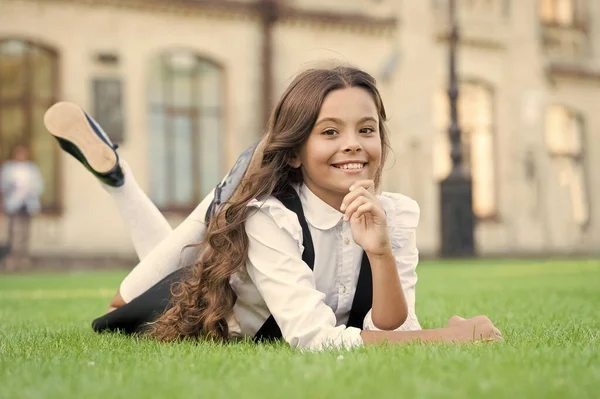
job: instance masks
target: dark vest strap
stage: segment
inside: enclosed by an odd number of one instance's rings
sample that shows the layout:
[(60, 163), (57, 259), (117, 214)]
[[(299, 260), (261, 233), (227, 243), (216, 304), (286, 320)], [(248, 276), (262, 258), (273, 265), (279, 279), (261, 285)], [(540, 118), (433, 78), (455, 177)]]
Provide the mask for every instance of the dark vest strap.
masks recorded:
[(372, 273), (370, 263), (367, 254), (363, 252), (363, 254), (359, 276), (356, 290), (351, 309), (347, 326), (362, 329), (364, 319), (372, 306), (373, 287), (372, 280)]
[[(302, 259), (313, 271), (314, 265), (315, 255), (312, 237), (306, 221), (300, 199), (296, 192), (292, 187), (288, 187), (285, 191), (274, 196), (286, 207), (296, 213), (303, 233), (303, 242), (304, 250), (302, 255)], [(255, 335), (254, 340), (258, 341), (282, 339), (282, 333), (273, 316), (271, 314)]]
[[(372, 302), (372, 277), (370, 264), (368, 258), (363, 251), (363, 254), (357, 287), (349, 317), (348, 326), (354, 327), (362, 329), (364, 318), (371, 308)], [(280, 194), (275, 195), (286, 207), (296, 213), (302, 229), (304, 250), (302, 257), (303, 261), (313, 270), (315, 257), (314, 246), (308, 225), (306, 221), (300, 199), (295, 190), (291, 186)], [(255, 335), (254, 340), (259, 341), (276, 340), (282, 338), (282, 333), (273, 316), (271, 314)]]

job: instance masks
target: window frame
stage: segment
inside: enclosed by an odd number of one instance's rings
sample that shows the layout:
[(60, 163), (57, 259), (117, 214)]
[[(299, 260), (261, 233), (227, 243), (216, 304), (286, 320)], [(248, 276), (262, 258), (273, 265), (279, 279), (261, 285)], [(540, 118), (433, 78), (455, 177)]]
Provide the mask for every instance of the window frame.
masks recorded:
[[(585, 11), (588, 6), (583, 2), (586, 0), (539, 0), (538, 15), (540, 22), (543, 26), (561, 29), (574, 29), (587, 32), (589, 24), (587, 20)], [(571, 22), (566, 24), (560, 21), (559, 14), (559, 1), (569, 1), (571, 4), (572, 12), (570, 16)], [(551, 18), (546, 18), (543, 11), (544, 3), (547, 3), (550, 9), (552, 14)]]
[[(492, 150), (492, 178), (493, 192), (492, 196), (494, 203), (493, 210), (487, 215), (477, 215), (473, 206), (473, 211), (476, 223), (489, 221), (494, 222), (500, 222), (500, 184), (499, 175), (500, 163), (497, 128), (498, 124), (498, 111), (497, 92), (493, 84), (485, 79), (477, 78), (462, 78), (458, 83), (458, 89), (459, 93), (458, 102), (459, 127), (461, 128), (461, 144), (463, 151), (462, 166), (468, 168), (472, 180), (472, 143), (471, 138), (473, 133), (469, 131), (464, 121), (460, 119), (461, 93), (466, 85), (480, 86), (489, 94), (490, 100), (491, 114), (489, 132), (491, 136)], [(444, 89), (446, 105), (445, 110), (449, 110), (449, 100), (447, 96), (447, 89)], [(448, 135), (449, 117), (447, 114), (444, 118), (448, 119), (448, 126), (443, 127), (442, 133)], [(436, 176), (439, 183), (446, 177)], [(468, 154), (465, 154), (465, 147), (468, 146)], [(472, 184), (473, 194), (475, 194), (475, 188)], [(464, 140), (468, 134), (469, 141)], [(472, 202), (475, 203), (475, 197)]]
[[(17, 36), (2, 36), (0, 40), (0, 46), (7, 42), (17, 41), (23, 43), (29, 48), (39, 49), (49, 55), (52, 63), (52, 77), (53, 85), (48, 99), (38, 99), (32, 84), (33, 79), (27, 79), (26, 85), (20, 98), (12, 99), (4, 99), (0, 85), (0, 143), (3, 142), (1, 129), (2, 111), (5, 106), (16, 106), (24, 111), (23, 132), (18, 142), (27, 146), (30, 152), (32, 161), (37, 163), (33, 146), (34, 135), (33, 118), (34, 110), (37, 105), (47, 109), (58, 101), (62, 85), (61, 78), (61, 60), (60, 53), (55, 47), (39, 41)], [(46, 205), (42, 202), (40, 211), (41, 215), (59, 216), (63, 213), (64, 195), (63, 191), (62, 164), (58, 146), (52, 146), (54, 166), (53, 181), (53, 187), (56, 194), (52, 204)], [(26, 70), (26, 77), (30, 77), (35, 70), (31, 62), (31, 52), (28, 51), (23, 60)], [(12, 148), (2, 149), (0, 151), (6, 154), (6, 158), (1, 161), (9, 160)], [(44, 179), (44, 186), (48, 188), (49, 182)], [(0, 49), (0, 58), (2, 53)]]
[[(582, 174), (583, 175), (584, 193), (583, 197), (586, 201), (588, 218), (585, 223), (581, 224), (582, 230), (586, 231), (591, 222), (591, 215), (593, 206), (591, 190), (590, 168), (587, 163), (589, 158), (586, 152), (587, 133), (586, 124), (586, 118), (584, 113), (576, 108), (561, 102), (553, 102), (548, 104), (545, 109), (544, 130), (544, 143), (545, 151), (550, 160), (569, 160), (578, 164), (583, 169)], [(560, 107), (578, 123), (581, 148), (577, 155), (572, 155), (554, 151), (548, 145), (547, 136), (549, 129), (547, 114), (554, 107)], [(572, 208), (575, 205), (571, 204)]]
[[(192, 99), (192, 105), (177, 105), (173, 99), (174, 78), (169, 85), (169, 79), (162, 74), (160, 78), (161, 94), (161, 99), (158, 103), (149, 95), (147, 96), (148, 112), (147, 120), (149, 121), (152, 110), (158, 108), (164, 117), (164, 125), (161, 134), (168, 136), (174, 132), (174, 121), (176, 116), (185, 116), (190, 123), (191, 139), (192, 148), (199, 148), (202, 135), (201, 121), (202, 115), (206, 110), (199, 99), (198, 83), (199, 71), (191, 76), (193, 83), (191, 95), (196, 95), (196, 100)], [(170, 55), (181, 53), (186, 53), (193, 57), (196, 62), (194, 67), (197, 71), (204, 64), (208, 65), (218, 71), (219, 89), (221, 101), (217, 106), (216, 113), (220, 125), (221, 141), (221, 155), (218, 167), (226, 174), (224, 158), (226, 151), (227, 136), (226, 121), (226, 80), (227, 76), (223, 64), (193, 49), (185, 48), (170, 48), (151, 57), (150, 63), (159, 63), (162, 67)], [(167, 214), (186, 215), (195, 209), (203, 198), (201, 193), (186, 204), (173, 202), (168, 196), (167, 205), (157, 204), (158, 209)], [(165, 151), (167, 172), (166, 170), (167, 191), (174, 191), (174, 158), (168, 154), (173, 154), (173, 147), (167, 147), (161, 151)], [(192, 177), (195, 185), (193, 192), (194, 197), (202, 188), (200, 174), (199, 156), (192, 156)], [(148, 68), (149, 73), (147, 81), (148, 88), (152, 86), (152, 71)], [(164, 140), (169, 145), (173, 146), (173, 140)], [(148, 184), (152, 187), (152, 178), (150, 178)], [(154, 153), (148, 151), (149, 156)], [(153, 173), (149, 169), (149, 174)]]

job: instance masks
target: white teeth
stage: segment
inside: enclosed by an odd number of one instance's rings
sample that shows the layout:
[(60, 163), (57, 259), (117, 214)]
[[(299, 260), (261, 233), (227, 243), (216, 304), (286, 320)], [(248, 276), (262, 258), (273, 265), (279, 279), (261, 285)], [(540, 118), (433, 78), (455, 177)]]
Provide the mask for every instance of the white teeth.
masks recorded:
[(364, 164), (360, 163), (353, 163), (349, 164), (345, 164), (340, 166), (338, 166), (338, 168), (343, 169), (362, 169), (364, 166)]

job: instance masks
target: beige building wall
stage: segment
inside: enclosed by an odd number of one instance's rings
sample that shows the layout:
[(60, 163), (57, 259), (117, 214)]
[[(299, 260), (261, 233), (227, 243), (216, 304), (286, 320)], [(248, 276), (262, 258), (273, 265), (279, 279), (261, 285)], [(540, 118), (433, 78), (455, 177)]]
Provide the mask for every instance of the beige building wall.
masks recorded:
[[(600, 253), (600, 182), (595, 171), (600, 169), (600, 116), (596, 108), (600, 101), (600, 23), (600, 3), (587, 1), (590, 24), (583, 55), (548, 55), (543, 46), (544, 27), (539, 22), (538, 0), (512, 1), (507, 9), (505, 0), (465, 2), (459, 1), (462, 39), (458, 61), (460, 80), (484, 82), (493, 88), (493, 105), (495, 217), (476, 222), (477, 252), (481, 255)], [(126, 140), (119, 153), (129, 162), (142, 189), (148, 187), (147, 67), (150, 58), (169, 48), (189, 48), (223, 66), (226, 80), (226, 153), (222, 162), (227, 168), (244, 148), (254, 141), (262, 131), (261, 90), (261, 22), (249, 13), (225, 13), (207, 9), (191, 13), (174, 10), (141, 9), (56, 2), (10, 1), (0, 1), (0, 36), (31, 38), (56, 48), (61, 55), (61, 98), (91, 107), (90, 80), (97, 75), (122, 76), (125, 86)], [(435, 96), (447, 86), (448, 63), (444, 1), (291, 0), (287, 3), (307, 12), (343, 12), (375, 18), (398, 17), (398, 26), (363, 29), (348, 23), (328, 23), (321, 19), (284, 17), (274, 28), (274, 98), (278, 96), (297, 72), (313, 66), (351, 63), (376, 76), (388, 111), (393, 153), (384, 178), (384, 190), (401, 192), (415, 198), (422, 207), (418, 243), (423, 255), (436, 255), (440, 247), (439, 182), (435, 174), (437, 136)], [(36, 220), (33, 250), (37, 253), (67, 254), (72, 251), (94, 255), (103, 253), (134, 254), (126, 230), (110, 198), (76, 161), (65, 155), (61, 156), (65, 214), (59, 217), (42, 216)], [(589, 222), (583, 227), (574, 220), (572, 199), (561, 162), (551, 155), (546, 144), (546, 111), (551, 104), (561, 104), (577, 111), (584, 119), (584, 146)], [(119, 54), (119, 67), (106, 69), (96, 65), (92, 57), (101, 50)], [(568, 65), (587, 73), (547, 74), (551, 67)], [(181, 217), (170, 218), (175, 226)]]

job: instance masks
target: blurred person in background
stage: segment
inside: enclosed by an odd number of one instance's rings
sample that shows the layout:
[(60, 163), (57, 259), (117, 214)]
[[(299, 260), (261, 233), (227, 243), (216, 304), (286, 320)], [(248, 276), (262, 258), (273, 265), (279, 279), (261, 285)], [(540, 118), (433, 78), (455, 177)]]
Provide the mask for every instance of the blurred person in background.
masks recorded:
[(29, 262), (28, 250), (29, 244), (30, 221), (32, 216), (40, 212), (40, 197), (43, 191), (43, 180), (39, 168), (30, 158), (29, 149), (23, 145), (17, 145), (13, 150), (11, 159), (4, 163), (0, 171), (0, 188), (2, 195), (3, 209), (8, 219), (8, 246), (10, 253), (6, 259), (5, 268), (10, 270), (26, 268)]

